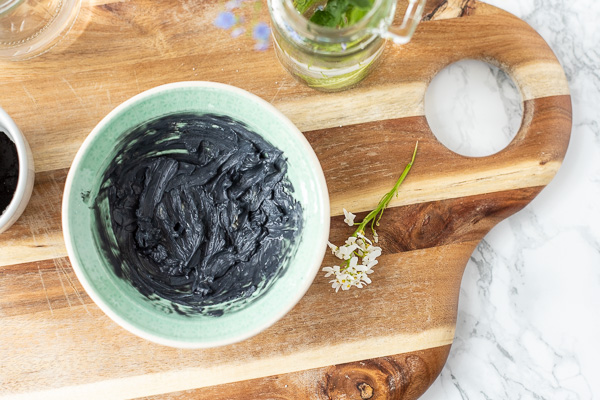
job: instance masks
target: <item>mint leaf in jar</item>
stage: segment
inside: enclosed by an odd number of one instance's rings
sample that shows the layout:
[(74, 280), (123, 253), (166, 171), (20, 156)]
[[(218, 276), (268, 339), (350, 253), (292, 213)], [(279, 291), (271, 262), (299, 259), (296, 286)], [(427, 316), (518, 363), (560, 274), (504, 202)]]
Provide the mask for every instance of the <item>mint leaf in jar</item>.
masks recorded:
[(319, 4), (314, 0), (297, 0), (293, 3), (295, 8), (312, 22), (318, 25), (333, 28), (345, 28), (353, 25), (365, 16), (372, 7), (374, 1), (370, 0), (330, 0), (325, 3)]

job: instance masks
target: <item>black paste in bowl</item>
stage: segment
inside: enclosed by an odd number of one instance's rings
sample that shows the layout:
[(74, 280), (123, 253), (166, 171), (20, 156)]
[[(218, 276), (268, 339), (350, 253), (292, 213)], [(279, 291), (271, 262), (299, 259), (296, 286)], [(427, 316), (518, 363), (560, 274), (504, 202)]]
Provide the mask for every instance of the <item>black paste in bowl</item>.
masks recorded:
[(0, 214), (2, 214), (11, 202), (17, 187), (19, 171), (19, 166), (18, 155), (15, 143), (9, 139), (5, 132), (0, 131)]
[(98, 243), (120, 277), (129, 280), (139, 291), (150, 299), (162, 298), (169, 301), (174, 311), (185, 314), (196, 313), (219, 315), (255, 298), (265, 291), (283, 269), (292, 252), (302, 224), (302, 207), (292, 196), (293, 188), (287, 177), (287, 161), (282, 152), (240, 122), (227, 117), (212, 115), (177, 114), (163, 117), (137, 127), (122, 140), (116, 156), (105, 171), (94, 207)]

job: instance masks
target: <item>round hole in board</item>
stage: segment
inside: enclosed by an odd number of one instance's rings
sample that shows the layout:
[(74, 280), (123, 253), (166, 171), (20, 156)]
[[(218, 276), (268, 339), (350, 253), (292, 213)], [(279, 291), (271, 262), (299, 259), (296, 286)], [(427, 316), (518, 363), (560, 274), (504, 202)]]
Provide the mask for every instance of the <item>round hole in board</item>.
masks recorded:
[(522, 97), (513, 80), (501, 69), (481, 61), (473, 60), (463, 60), (447, 66), (434, 77), (427, 90), (425, 98), (425, 112), (428, 123), (436, 138), (449, 149), (461, 155), (473, 157), (483, 157), (499, 152), (511, 142), (521, 126), (523, 110)]

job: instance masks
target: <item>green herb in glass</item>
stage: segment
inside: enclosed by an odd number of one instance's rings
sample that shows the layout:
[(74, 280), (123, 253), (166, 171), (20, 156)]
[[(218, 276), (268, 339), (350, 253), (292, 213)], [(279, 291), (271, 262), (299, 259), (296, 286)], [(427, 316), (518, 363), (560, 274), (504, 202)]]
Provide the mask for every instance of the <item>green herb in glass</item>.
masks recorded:
[(318, 0), (294, 0), (294, 7), (302, 14), (309, 17), (311, 8), (315, 10), (309, 20), (317, 25), (335, 28), (344, 28), (353, 25), (365, 16), (372, 7), (374, 0), (329, 0), (325, 5), (315, 6)]

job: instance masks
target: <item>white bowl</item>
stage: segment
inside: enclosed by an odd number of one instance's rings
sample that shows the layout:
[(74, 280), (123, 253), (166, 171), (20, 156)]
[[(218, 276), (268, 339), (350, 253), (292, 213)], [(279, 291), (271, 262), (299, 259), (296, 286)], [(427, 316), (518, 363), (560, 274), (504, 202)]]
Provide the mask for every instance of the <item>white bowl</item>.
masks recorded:
[(35, 173), (33, 157), (29, 144), (15, 123), (4, 110), (0, 108), (0, 131), (4, 132), (8, 137), (11, 140), (15, 143), (19, 161), (19, 172), (18, 181), (15, 193), (10, 203), (0, 216), (0, 233), (5, 231), (17, 221), (25, 209), (30, 199), (33, 189)]

